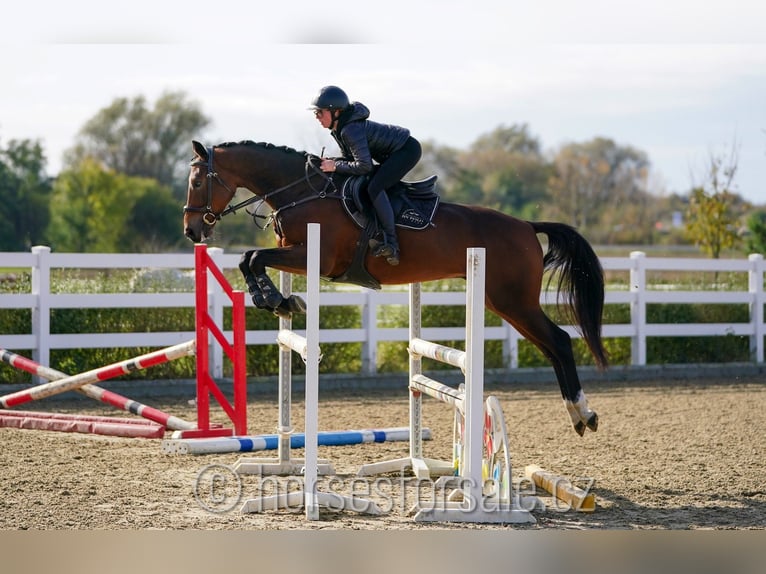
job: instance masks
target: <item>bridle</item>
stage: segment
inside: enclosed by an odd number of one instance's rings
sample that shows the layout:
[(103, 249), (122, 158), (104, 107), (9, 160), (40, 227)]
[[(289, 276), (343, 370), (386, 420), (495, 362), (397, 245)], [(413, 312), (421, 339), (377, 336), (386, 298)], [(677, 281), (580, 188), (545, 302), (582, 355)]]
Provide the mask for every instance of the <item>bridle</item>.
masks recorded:
[(213, 148), (208, 146), (207, 151), (208, 161), (198, 160), (192, 161), (190, 167), (205, 166), (207, 169), (206, 177), (207, 181), (207, 198), (205, 207), (197, 207), (185, 205), (183, 209), (184, 213), (188, 212), (203, 213), (202, 218), (203, 222), (208, 225), (212, 225), (222, 217), (230, 212), (235, 211), (229, 206), (219, 214), (215, 213), (212, 208), (212, 188), (213, 180), (215, 180), (229, 192), (233, 197), (234, 193), (213, 168)]
[[(184, 205), (183, 212), (203, 213), (202, 219), (205, 224), (212, 225), (223, 217), (257, 201), (264, 202), (268, 199), (301, 183), (305, 182), (316, 195), (289, 203), (273, 211), (269, 219), (273, 221), (282, 210), (316, 199), (322, 199), (328, 196), (328, 188), (333, 188), (334, 192), (338, 191), (331, 176), (326, 175), (308, 158), (306, 162), (304, 176), (283, 187), (273, 190), (262, 196), (255, 196), (234, 205), (227, 206), (221, 213), (217, 214), (212, 210), (212, 200), (213, 194), (212, 187), (214, 179), (233, 196), (234, 192), (222, 179), (213, 167), (213, 147), (207, 147), (207, 161), (201, 160), (195, 160), (190, 163), (190, 167), (207, 167), (207, 192), (206, 203), (205, 207), (199, 207)], [(324, 187), (318, 191), (311, 183), (311, 178), (318, 173), (324, 180)]]

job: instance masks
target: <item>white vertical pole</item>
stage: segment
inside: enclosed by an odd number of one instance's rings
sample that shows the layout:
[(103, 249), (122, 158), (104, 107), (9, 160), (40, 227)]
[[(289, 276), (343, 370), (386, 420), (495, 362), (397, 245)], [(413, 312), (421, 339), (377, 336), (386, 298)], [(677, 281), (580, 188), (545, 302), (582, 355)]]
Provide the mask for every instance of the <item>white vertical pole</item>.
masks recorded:
[(635, 299), (631, 306), (631, 322), (634, 332), (632, 339), (631, 364), (641, 366), (646, 365), (647, 359), (646, 328), (646, 264), (644, 252), (635, 251), (630, 253), (632, 264), (630, 274), (630, 291), (635, 293)]
[[(278, 435), (278, 450), (277, 457), (280, 464), (290, 464), (291, 448), (290, 444), (292, 431), (291, 414), (291, 391), (292, 371), (291, 367), (292, 349), (279, 345), (279, 365), (278, 414), (279, 424), (277, 429)], [(280, 270), (280, 290), (284, 297), (289, 297), (292, 293), (292, 274)], [(292, 318), (280, 316), (278, 329), (292, 331)]]
[[(36, 296), (36, 306), (32, 312), (32, 331), (35, 338), (35, 348), (32, 353), (33, 360), (39, 364), (50, 365), (50, 260), (51, 248), (47, 246), (32, 246), (31, 252), (36, 255), (34, 267), (32, 269), (32, 294)], [(39, 382), (45, 382), (44, 378), (39, 378)]]
[(749, 291), (752, 296), (752, 302), (750, 306), (750, 322), (752, 326), (754, 335), (751, 338), (751, 359), (761, 364), (764, 360), (764, 313), (763, 309), (764, 303), (763, 274), (763, 255), (759, 254), (749, 254), (750, 265), (749, 278)]
[[(415, 459), (423, 459), (422, 434), (422, 394), (409, 389), (409, 415), (410, 437), (410, 458)], [(409, 341), (421, 337), (421, 293), (422, 289), (420, 283), (411, 283), (409, 287)], [(410, 353), (409, 358), (409, 382), (414, 376), (422, 373), (422, 356)]]
[(317, 492), (318, 456), (318, 366), (320, 358), (319, 345), (319, 312), (320, 248), (320, 225), (312, 222), (308, 227), (307, 298), (306, 333), (307, 344), (305, 398), (305, 472), (304, 476), (305, 510), (307, 520), (319, 520), (319, 508)]
[(483, 387), (484, 381), (484, 334), (485, 248), (472, 248), (467, 251), (466, 320), (466, 366), (465, 407), (465, 424), (468, 441), (464, 474), (470, 481), (467, 490), (470, 494), (472, 504), (476, 505), (481, 504), (483, 487), (482, 465), (484, 409)]

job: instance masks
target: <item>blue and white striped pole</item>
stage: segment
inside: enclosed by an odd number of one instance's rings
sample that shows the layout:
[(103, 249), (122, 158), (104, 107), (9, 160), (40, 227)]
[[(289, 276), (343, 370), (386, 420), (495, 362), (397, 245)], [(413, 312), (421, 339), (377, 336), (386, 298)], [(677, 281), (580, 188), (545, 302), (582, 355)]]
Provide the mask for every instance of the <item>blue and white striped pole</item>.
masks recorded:
[[(174, 439), (164, 440), (162, 444), (163, 453), (171, 454), (205, 454), (239, 452), (251, 452), (278, 449), (279, 435), (275, 434), (265, 435), (222, 437), (194, 439)], [(402, 441), (409, 441), (409, 427), (395, 427), (394, 428), (333, 431), (321, 431), (317, 433), (319, 446), (335, 446)], [(290, 436), (290, 448), (305, 448), (305, 433), (295, 433)], [(423, 440), (430, 440), (431, 436), (430, 428), (423, 428), (422, 433)]]

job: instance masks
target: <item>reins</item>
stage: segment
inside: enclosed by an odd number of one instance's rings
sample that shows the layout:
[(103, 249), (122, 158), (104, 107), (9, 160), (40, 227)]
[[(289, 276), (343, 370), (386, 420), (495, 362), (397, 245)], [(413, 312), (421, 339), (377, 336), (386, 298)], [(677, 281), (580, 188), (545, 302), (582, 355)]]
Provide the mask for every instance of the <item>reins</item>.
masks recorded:
[[(217, 214), (212, 210), (212, 180), (214, 179), (228, 191), (233, 197), (234, 193), (213, 168), (213, 148), (208, 147), (208, 161), (193, 161), (190, 166), (205, 166), (208, 171), (206, 175), (208, 183), (207, 190), (207, 203), (205, 207), (184, 206), (184, 211), (203, 212), (203, 221), (210, 226), (224, 216), (257, 202), (260, 204), (265, 203), (271, 198), (296, 186), (305, 182), (314, 195), (293, 201), (273, 210), (271, 214), (267, 216), (257, 214), (258, 206), (252, 211), (244, 210), (254, 219), (259, 218), (269, 220), (261, 229), (265, 229), (284, 210), (318, 199), (323, 199), (328, 196), (328, 189), (333, 188), (329, 195), (338, 191), (331, 176), (325, 175), (317, 166), (312, 163), (310, 155), (307, 157), (303, 177), (284, 186), (271, 191), (261, 196), (256, 195), (236, 204), (227, 206), (221, 213)], [(311, 180), (317, 174), (325, 180), (322, 189), (317, 189), (312, 185)]]

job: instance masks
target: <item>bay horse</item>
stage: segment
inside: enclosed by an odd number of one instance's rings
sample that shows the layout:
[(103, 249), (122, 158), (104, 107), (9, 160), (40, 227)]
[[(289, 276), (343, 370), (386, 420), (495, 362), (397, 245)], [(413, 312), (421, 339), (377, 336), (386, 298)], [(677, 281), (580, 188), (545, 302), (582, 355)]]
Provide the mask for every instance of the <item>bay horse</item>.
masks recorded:
[[(452, 278), (466, 278), (465, 255), (467, 248), (480, 247), (486, 248), (486, 307), (515, 327), (523, 336), (534, 344), (552, 363), (566, 408), (576, 432), (582, 437), (586, 429), (597, 431), (598, 415), (590, 409), (578, 377), (570, 336), (545, 314), (539, 303), (544, 271), (557, 272), (562, 307), (582, 335), (599, 368), (607, 367), (607, 356), (601, 340), (602, 315), (604, 300), (604, 277), (600, 261), (588, 241), (573, 228), (563, 223), (524, 221), (485, 207), (442, 202), (436, 210), (431, 225), (420, 231), (399, 228), (400, 264), (392, 267), (382, 258), (373, 257), (363, 245), (363, 267), (379, 285), (392, 285)], [(270, 143), (230, 142), (208, 148), (193, 140), (193, 150), (183, 222), (185, 235), (194, 242), (208, 240), (221, 217), (255, 201), (265, 202), (272, 210), (270, 217), (278, 247), (250, 250), (243, 255), (239, 266), (255, 305), (283, 316), (306, 311), (302, 301), (294, 296), (284, 298), (266, 272), (266, 267), (306, 275), (307, 222), (322, 224), (320, 270), (322, 277), (344, 280), (356, 254), (362, 231), (343, 207), (340, 189), (342, 176), (321, 172), (318, 167), (321, 157)], [(254, 196), (238, 205), (229, 205), (237, 188), (247, 188)], [(543, 252), (537, 233), (548, 236), (547, 253)]]

